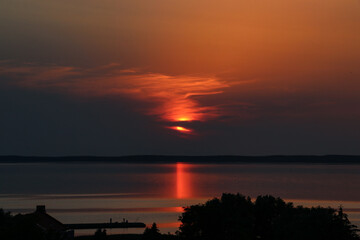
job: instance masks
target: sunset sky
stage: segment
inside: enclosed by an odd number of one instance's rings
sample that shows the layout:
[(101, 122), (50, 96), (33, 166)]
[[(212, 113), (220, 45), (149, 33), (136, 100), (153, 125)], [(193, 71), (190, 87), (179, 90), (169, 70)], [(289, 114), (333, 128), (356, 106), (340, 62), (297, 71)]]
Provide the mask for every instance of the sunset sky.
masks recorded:
[(360, 154), (360, 0), (354, 0), (164, 0), (66, 0), (58, 1), (36, 0), (2, 0), (0, 4), (0, 155), (112, 155), (155, 154), (208, 155), (218, 154), (233, 155), (302, 154)]

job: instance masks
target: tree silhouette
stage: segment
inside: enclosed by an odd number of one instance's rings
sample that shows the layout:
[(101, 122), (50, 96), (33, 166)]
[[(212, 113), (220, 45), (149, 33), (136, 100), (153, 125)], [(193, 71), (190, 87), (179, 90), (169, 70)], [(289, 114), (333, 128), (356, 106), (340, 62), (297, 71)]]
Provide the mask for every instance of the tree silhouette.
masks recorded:
[(162, 239), (162, 236), (156, 224), (157, 223), (153, 223), (151, 227), (152, 228), (146, 227), (145, 229), (142, 238), (144, 240), (158, 240)]
[(107, 238), (107, 236), (106, 229), (97, 229), (94, 235), (96, 240), (106, 240)]
[(221, 199), (214, 198), (205, 203), (184, 208), (184, 212), (179, 219), (182, 223), (179, 229), (179, 237), (182, 239), (195, 240), (195, 239), (204, 240), (222, 239), (227, 240), (253, 240), (257, 239), (272, 240), (359, 240), (356, 227), (350, 223), (347, 217), (343, 212), (342, 208), (338, 209), (317, 207), (316, 208), (294, 207), (292, 203), (286, 203), (282, 199), (271, 196), (259, 196), (253, 203), (249, 197), (238, 194), (223, 194)]
[(3, 209), (0, 209), (0, 239), (10, 239), (13, 233), (12, 231), (13, 225), (13, 220), (11, 215), (10, 212), (4, 212)]

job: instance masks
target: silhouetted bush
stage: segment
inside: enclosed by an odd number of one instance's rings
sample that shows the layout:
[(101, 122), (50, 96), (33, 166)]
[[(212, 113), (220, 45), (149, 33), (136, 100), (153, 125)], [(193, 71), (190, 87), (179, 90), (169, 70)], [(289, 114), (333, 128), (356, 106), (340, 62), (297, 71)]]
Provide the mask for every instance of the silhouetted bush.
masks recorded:
[(160, 240), (162, 239), (162, 235), (159, 230), (156, 224), (157, 223), (153, 223), (151, 227), (152, 228), (146, 227), (145, 229), (142, 238), (144, 240)]
[(257, 239), (270, 240), (356, 240), (360, 239), (357, 233), (356, 226), (351, 224), (341, 208), (338, 210), (331, 208), (315, 207), (317, 208), (294, 207), (292, 203), (285, 203), (282, 199), (273, 197), (268, 195), (257, 197), (256, 201), (252, 202), (250, 197), (246, 197), (239, 194), (223, 194), (221, 199), (214, 198), (202, 204), (186, 207), (183, 214), (179, 219), (182, 223), (179, 229), (179, 235), (181, 239), (193, 240), (197, 239), (216, 240), (220, 239), (225, 240), (253, 240)]
[(107, 236), (106, 229), (97, 229), (94, 235), (95, 239), (96, 240), (106, 240), (107, 238)]

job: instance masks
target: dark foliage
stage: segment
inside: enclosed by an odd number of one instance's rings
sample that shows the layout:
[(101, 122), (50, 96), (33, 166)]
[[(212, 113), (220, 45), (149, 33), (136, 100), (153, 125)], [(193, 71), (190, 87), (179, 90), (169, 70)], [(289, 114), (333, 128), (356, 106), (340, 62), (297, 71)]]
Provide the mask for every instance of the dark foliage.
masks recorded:
[(97, 229), (97, 230), (94, 235), (95, 238), (93, 239), (98, 240), (106, 240), (107, 238), (107, 236), (106, 229)]
[(185, 208), (183, 213), (179, 220), (182, 222), (179, 233), (181, 239), (193, 240), (197, 239), (202, 240), (222, 239), (223, 240), (253, 240), (257, 239), (272, 240), (359, 240), (356, 227), (349, 222), (347, 215), (343, 213), (342, 209), (325, 208), (319, 207), (314, 208), (294, 207), (292, 203), (285, 203), (282, 199), (269, 196), (261, 196), (257, 197), (256, 201), (252, 202), (250, 197), (246, 197), (239, 194), (223, 194), (220, 200), (216, 198), (208, 201), (204, 204), (195, 205)]
[(159, 230), (156, 224), (157, 223), (153, 223), (151, 227), (152, 228), (147, 227), (145, 228), (142, 239), (145, 240), (159, 240), (163, 239), (162, 235)]
[(27, 215), (23, 215), (19, 214), (13, 217), (9, 212), (4, 212), (3, 209), (0, 209), (0, 239), (13, 240), (61, 240), (62, 236), (55, 232), (50, 231), (46, 232), (42, 231), (36, 224), (34, 220), (31, 216)]

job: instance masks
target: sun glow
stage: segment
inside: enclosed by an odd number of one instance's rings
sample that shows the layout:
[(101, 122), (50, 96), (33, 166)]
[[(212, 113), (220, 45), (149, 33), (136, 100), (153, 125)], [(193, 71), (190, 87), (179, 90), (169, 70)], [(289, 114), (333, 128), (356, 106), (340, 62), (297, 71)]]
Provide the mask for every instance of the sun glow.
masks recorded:
[[(0, 71), (6, 72), (11, 75), (14, 72), (19, 72), (27, 75), (27, 79), (31, 79), (31, 81), (17, 81), (18, 84), (24, 87), (46, 89), (59, 89), (77, 95), (91, 96), (122, 95), (138, 100), (149, 103), (141, 111), (143, 114), (155, 116), (158, 121), (175, 124), (179, 122), (204, 122), (219, 117), (222, 113), (215, 104), (204, 104), (199, 100), (210, 96), (223, 93), (223, 89), (230, 86), (226, 83), (219, 80), (217, 77), (177, 75), (173, 76), (156, 73), (149, 73), (133, 70), (135, 69), (125, 69), (116, 64), (112, 64), (98, 67), (93, 69), (83, 69), (79, 68), (62, 66), (58, 67), (30, 66), (23, 67), (9, 66), (2, 66), (0, 62)], [(189, 133), (195, 130), (177, 126), (169, 128), (184, 133)], [(81, 74), (82, 71), (87, 73)], [(97, 78), (101, 75), (101, 79)]]
[(181, 117), (176, 120), (180, 121), (191, 121), (191, 118), (187, 117)]
[(184, 133), (190, 133), (193, 131), (190, 129), (179, 126), (173, 126), (168, 128)]

